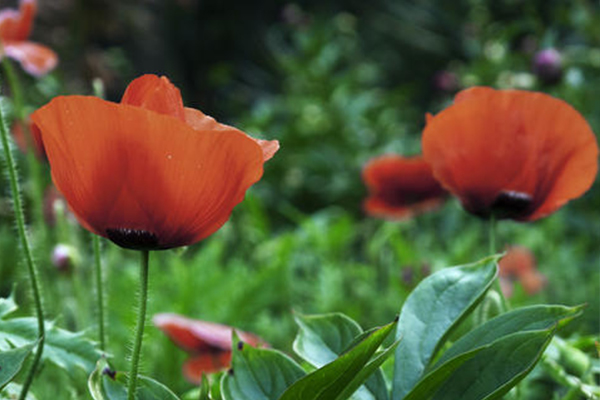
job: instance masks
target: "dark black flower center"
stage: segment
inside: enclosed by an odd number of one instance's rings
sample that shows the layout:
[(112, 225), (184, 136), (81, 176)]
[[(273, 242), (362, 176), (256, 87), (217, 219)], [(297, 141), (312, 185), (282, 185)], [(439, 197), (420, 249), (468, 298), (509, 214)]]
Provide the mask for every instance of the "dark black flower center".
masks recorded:
[(491, 213), (498, 219), (519, 219), (527, 216), (532, 212), (531, 207), (532, 209), (533, 200), (532, 196), (524, 192), (512, 191), (501, 191), (491, 206)]
[(119, 246), (130, 249), (139, 250), (156, 250), (160, 249), (159, 245), (158, 238), (155, 234), (144, 230), (137, 230), (125, 228), (111, 228), (106, 230), (106, 233), (109, 239)]

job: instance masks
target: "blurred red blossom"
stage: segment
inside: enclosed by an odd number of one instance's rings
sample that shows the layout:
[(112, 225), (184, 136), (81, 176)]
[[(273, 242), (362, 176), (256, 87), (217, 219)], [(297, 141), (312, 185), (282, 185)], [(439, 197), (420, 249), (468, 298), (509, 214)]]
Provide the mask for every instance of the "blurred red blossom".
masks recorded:
[(569, 201), (583, 195), (593, 184), (598, 168), (598, 146), (596, 138), (587, 122), (575, 109), (565, 102), (543, 93), (514, 90), (496, 90), (486, 87), (474, 87), (458, 93), (453, 104), (433, 117), (429, 116), (422, 138), (423, 156), (432, 168), (434, 176), (445, 188), (458, 197), (466, 210), (483, 218), (513, 219), (520, 221), (533, 221), (553, 213)]
[(364, 204), (365, 211), (372, 216), (390, 219), (404, 219), (433, 209), (441, 205), (446, 196), (446, 192), (435, 179), (428, 164), (420, 156), (408, 158), (395, 155), (384, 155), (368, 162), (363, 169), (363, 179), (369, 191), (369, 195)]
[(41, 139), (40, 133), (36, 126), (32, 124), (29, 118), (26, 118), (27, 121), (15, 120), (12, 127), (12, 134), (15, 142), (19, 148), (23, 153), (27, 153), (32, 148), (37, 158), (45, 161), (46, 156), (42, 140)]
[(24, 70), (30, 74), (37, 77), (44, 75), (57, 66), (58, 58), (55, 52), (46, 46), (33, 42), (27, 40), (31, 33), (33, 25), (33, 20), (37, 11), (37, 4), (35, 0), (21, 0), (19, 10), (11, 9), (6, 9), (0, 10), (0, 58), (5, 55), (18, 61)]
[[(191, 319), (174, 313), (161, 313), (153, 316), (153, 323), (167, 335), (175, 344), (191, 354), (191, 358), (183, 364), (183, 375), (192, 383), (199, 384), (203, 374), (215, 373), (226, 369), (230, 366), (232, 353), (232, 333), (234, 328), (221, 324)], [(236, 333), (242, 341), (254, 347), (265, 347), (269, 345), (256, 335), (236, 330)]]
[(540, 291), (547, 283), (545, 276), (536, 269), (536, 261), (532, 252), (527, 248), (520, 246), (512, 246), (507, 249), (506, 253), (499, 262), (499, 273), (502, 290), (506, 297), (510, 297), (513, 292), (513, 281), (518, 280), (527, 294), (531, 295)]

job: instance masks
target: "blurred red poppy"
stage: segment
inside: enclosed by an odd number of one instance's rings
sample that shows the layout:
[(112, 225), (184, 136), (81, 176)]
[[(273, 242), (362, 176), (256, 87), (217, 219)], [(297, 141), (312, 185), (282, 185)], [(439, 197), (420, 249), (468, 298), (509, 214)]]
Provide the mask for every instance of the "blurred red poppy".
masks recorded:
[(482, 87), (476, 87), (461, 92), (456, 96), (454, 104), (430, 119), (424, 130), (422, 140), (424, 158), (431, 165), (434, 175), (446, 189), (458, 196), (466, 210), (481, 217), (509, 218), (521, 221), (535, 220), (554, 212), (570, 200), (579, 197), (588, 190), (594, 181), (598, 167), (598, 145), (594, 134), (585, 120), (578, 112), (565, 102), (542, 93), (513, 90), (498, 90)]
[(369, 195), (364, 204), (365, 211), (372, 216), (393, 219), (403, 219), (435, 208), (441, 205), (445, 198), (446, 192), (435, 179), (428, 164), (420, 157), (405, 158), (397, 155), (385, 155), (369, 161), (363, 169), (363, 179), (369, 190)]
[(0, 50), (0, 57), (5, 55), (18, 61), (26, 72), (35, 76), (41, 76), (47, 73), (57, 65), (58, 59), (56, 53), (48, 47), (27, 40), (30, 35), (33, 24), (33, 20), (37, 11), (37, 4), (35, 0), (20, 0), (20, 10), (8, 9), (0, 10), (0, 39), (1, 43)]
[[(193, 356), (183, 366), (184, 376), (191, 382), (197, 384), (201, 382), (202, 375), (221, 371), (226, 369), (230, 366), (232, 351), (232, 327), (215, 323), (190, 319), (180, 315), (168, 313), (154, 315), (153, 323), (160, 329), (177, 345)], [(242, 341), (254, 347), (259, 346), (263, 347), (267, 346), (266, 342), (252, 334), (236, 330), (236, 333)]]
[(32, 149), (37, 157), (42, 160), (46, 159), (45, 151), (44, 149), (39, 130), (31, 122), (29, 118), (25, 120), (27, 121), (15, 120), (12, 127), (12, 134), (15, 142), (20, 150), (25, 154), (30, 149)]
[(120, 104), (86, 96), (59, 96), (32, 114), (31, 118), (41, 135), (51, 168), (53, 181), (82, 225), (90, 231), (108, 238), (122, 247), (136, 249), (165, 249), (192, 244), (212, 234), (227, 221), (233, 208), (243, 200), (246, 190), (262, 177), (264, 163), (278, 148), (278, 141), (257, 141), (237, 129), (220, 124), (196, 110), (184, 108), (179, 90), (165, 77), (144, 74), (129, 85)]
[(518, 280), (527, 294), (534, 294), (541, 290), (546, 284), (546, 277), (537, 270), (535, 258), (532, 252), (527, 248), (520, 246), (514, 246), (508, 248), (505, 254), (499, 262), (499, 273), (502, 289), (505, 296), (510, 297), (513, 291), (513, 281)]

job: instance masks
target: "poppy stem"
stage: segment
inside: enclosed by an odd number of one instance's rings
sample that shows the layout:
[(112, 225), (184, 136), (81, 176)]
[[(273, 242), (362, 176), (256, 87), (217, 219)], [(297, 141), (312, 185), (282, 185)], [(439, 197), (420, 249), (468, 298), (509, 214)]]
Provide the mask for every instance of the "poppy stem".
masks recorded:
[(98, 320), (98, 325), (100, 348), (104, 353), (106, 347), (104, 313), (104, 305), (103, 280), (100, 245), (100, 240), (98, 236), (92, 233), (94, 260), (94, 264), (96, 276), (96, 293)]
[(141, 250), (140, 277), (140, 286), (139, 299), (138, 318), (136, 328), (135, 339), (131, 361), (128, 386), (128, 400), (134, 400), (137, 387), (137, 381), (139, 365), (139, 360), (142, 343), (146, 314), (148, 283), (149, 250)]
[(23, 92), (18, 77), (9, 58), (5, 56), (2, 61), (3, 70), (6, 77), (6, 81), (12, 97), (14, 114), (14, 119), (22, 124), (23, 136), (25, 148), (23, 151), (26, 156), (29, 173), (33, 182), (31, 194), (30, 196), (33, 204), (34, 220), (37, 223), (35, 227), (37, 232), (41, 232), (40, 236), (45, 240), (46, 236), (46, 228), (43, 222), (43, 206), (44, 184), (41, 165), (37, 157), (36, 145), (28, 125)]
[(495, 215), (492, 213), (489, 220), (489, 253), (491, 254), (495, 254), (496, 252), (496, 223), (497, 221)]
[(10, 146), (8, 135), (8, 130), (4, 118), (2, 106), (0, 104), (0, 134), (10, 186), (16, 223), (18, 234), (23, 251), (30, 278), (35, 306), (37, 315), (39, 344), (35, 353), (34, 358), (18, 399), (25, 399), (38, 367), (44, 347), (44, 338), (45, 334), (44, 315), (38, 277), (29, 240), (27, 234), (19, 184), (18, 180), (16, 164)]
[[(492, 255), (496, 253), (496, 230), (497, 220), (494, 214), (491, 214), (489, 221), (489, 251)], [(500, 283), (500, 279), (498, 275), (495, 280), (494, 285), (494, 289), (498, 294), (500, 298), (500, 302), (501, 312), (509, 311), (509, 306), (507, 301), (502, 291)]]

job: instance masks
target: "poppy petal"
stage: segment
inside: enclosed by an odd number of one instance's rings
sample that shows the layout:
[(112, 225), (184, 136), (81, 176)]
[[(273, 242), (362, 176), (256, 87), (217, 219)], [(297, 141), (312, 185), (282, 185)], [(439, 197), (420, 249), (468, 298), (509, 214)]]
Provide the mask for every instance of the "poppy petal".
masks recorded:
[(233, 127), (219, 123), (213, 118), (203, 113), (199, 110), (185, 107), (185, 117), (186, 123), (195, 129), (201, 131), (205, 130), (220, 131), (224, 132), (229, 131), (234, 131), (243, 133), (255, 141), (261, 148), (263, 152), (263, 160), (265, 162), (272, 158), (279, 149), (280, 146), (278, 140), (268, 140), (256, 139)]
[(488, 88), (475, 88), (459, 93), (457, 102), (441, 112), (429, 121), (423, 133), (423, 151), (425, 159), (430, 163), (437, 179), (450, 191), (457, 195), (467, 210), (477, 215), (488, 217), (499, 200), (508, 211), (499, 218), (511, 218), (519, 220), (533, 220), (553, 212), (569, 200), (580, 196), (592, 185), (597, 171), (598, 148), (595, 137), (589, 126), (579, 113), (566, 103), (545, 94), (514, 90), (498, 91)]
[(214, 353), (206, 353), (195, 356), (185, 362), (182, 369), (185, 377), (190, 383), (197, 384), (201, 383), (203, 374), (209, 374), (219, 372), (228, 368), (231, 363), (232, 354), (231, 349), (227, 351), (222, 351)]
[(144, 108), (158, 113), (173, 116), (185, 122), (183, 101), (179, 89), (172, 84), (166, 76), (159, 77), (151, 74), (147, 74), (137, 78), (129, 84), (121, 100), (121, 104), (127, 104)]
[(25, 42), (6, 42), (4, 45), (4, 51), (7, 56), (16, 60), (20, 63), (23, 69), (30, 74), (37, 77), (44, 75), (56, 67), (58, 61), (58, 57), (54, 51), (47, 47), (36, 43), (24, 41)]
[(363, 168), (363, 179), (369, 190), (370, 196), (365, 202), (364, 206), (367, 213), (373, 216), (395, 219), (401, 219), (410, 217), (437, 207), (442, 203), (445, 197), (445, 192), (439, 183), (434, 179), (430, 166), (420, 157), (406, 158), (394, 155), (385, 155), (372, 160)]
[[(177, 314), (169, 313), (162, 313), (154, 315), (153, 323), (180, 347), (189, 352), (200, 352), (214, 349), (229, 350), (232, 346), (232, 327), (216, 323), (191, 319)], [(256, 336), (247, 332), (236, 331), (241, 340), (252, 346), (256, 346), (266, 344), (263, 340)]]
[(196, 131), (177, 119), (138, 107), (108, 102), (93, 97), (77, 96), (56, 97), (30, 117), (40, 130), (51, 167), (53, 180), (82, 224), (91, 231), (106, 237), (111, 236), (109, 231), (120, 230), (131, 233), (146, 233), (154, 238), (156, 248), (169, 248), (191, 244), (209, 236), (226, 222), (234, 206), (243, 200), (246, 190), (262, 176), (262, 152), (255, 142), (237, 132), (224, 132)]
[(37, 4), (35, 0), (21, 0), (19, 11), (12, 9), (7, 9), (0, 11), (0, 39), (3, 41), (23, 41), (27, 39), (31, 33), (33, 22), (37, 9)]

